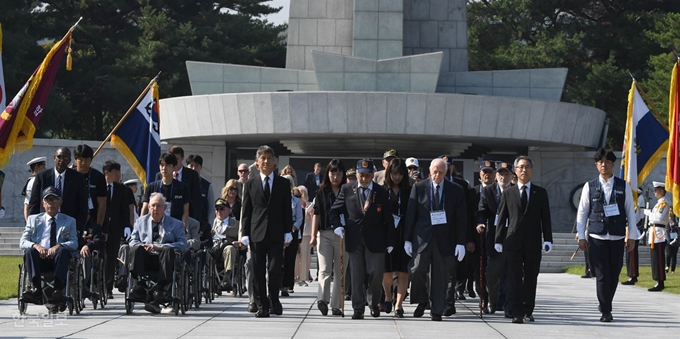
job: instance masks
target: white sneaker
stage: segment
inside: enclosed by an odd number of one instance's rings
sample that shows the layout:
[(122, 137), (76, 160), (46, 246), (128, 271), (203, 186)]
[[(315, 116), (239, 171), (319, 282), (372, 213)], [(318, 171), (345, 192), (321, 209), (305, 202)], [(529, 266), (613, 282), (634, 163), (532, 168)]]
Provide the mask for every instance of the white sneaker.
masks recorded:
[(162, 309), (161, 313), (164, 314), (174, 314), (175, 312), (175, 311), (174, 307), (166, 307)]

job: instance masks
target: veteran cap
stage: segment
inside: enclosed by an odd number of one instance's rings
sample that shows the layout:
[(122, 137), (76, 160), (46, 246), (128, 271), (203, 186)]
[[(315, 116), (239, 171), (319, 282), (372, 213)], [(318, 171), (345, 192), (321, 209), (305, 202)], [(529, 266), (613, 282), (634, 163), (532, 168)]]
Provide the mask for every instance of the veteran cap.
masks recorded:
[(405, 164), (407, 168), (412, 167), (420, 167), (418, 159), (411, 157), (406, 159)]
[(53, 196), (59, 199), (61, 199), (60, 192), (55, 188), (51, 186), (50, 186), (45, 189), (44, 189), (42, 193), (43, 199), (44, 201), (47, 197), (52, 196)]
[(383, 159), (385, 159), (389, 158), (394, 157), (398, 158), (399, 156), (397, 151), (393, 149), (388, 149), (390, 150), (385, 151), (383, 155)]
[(355, 177), (356, 179), (356, 169), (352, 168), (349, 168), (346, 172), (346, 176), (349, 177)]
[(489, 160), (484, 160), (480, 162), (480, 171), (490, 170), (493, 171), (494, 169), (494, 162), (493, 162)]
[(512, 172), (512, 165), (509, 163), (501, 161), (496, 161), (495, 164), (496, 171), (507, 170), (508, 172)]
[(362, 159), (357, 162), (357, 166), (356, 171), (358, 173), (372, 173), (374, 172), (374, 168), (373, 161), (370, 159)]

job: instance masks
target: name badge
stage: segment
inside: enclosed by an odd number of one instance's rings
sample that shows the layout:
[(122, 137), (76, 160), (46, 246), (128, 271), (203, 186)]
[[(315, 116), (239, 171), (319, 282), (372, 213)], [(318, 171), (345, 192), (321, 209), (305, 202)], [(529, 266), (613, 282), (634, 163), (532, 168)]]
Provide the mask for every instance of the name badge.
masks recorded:
[(171, 216), (171, 209), (172, 203), (170, 202), (166, 202), (166, 208), (165, 215), (167, 216)]
[(436, 225), (446, 224), (447, 223), (446, 214), (444, 211), (432, 211), (430, 212), (431, 218), (431, 223), (433, 226)]
[(393, 214), (392, 217), (393, 215), (394, 223), (394, 227), (397, 228), (401, 218), (400, 216)]
[(606, 217), (610, 217), (617, 216), (621, 213), (619, 213), (618, 205), (616, 204), (611, 204), (607, 205), (604, 205), (604, 212)]
[(345, 226), (346, 225), (345, 220), (344, 214), (340, 214), (340, 221), (341, 225)]
[(90, 210), (94, 209), (94, 207), (93, 202), (91, 197), (89, 197), (88, 200), (88, 209)]
[(498, 226), (499, 220), (499, 215), (497, 214), (495, 215), (494, 226)]

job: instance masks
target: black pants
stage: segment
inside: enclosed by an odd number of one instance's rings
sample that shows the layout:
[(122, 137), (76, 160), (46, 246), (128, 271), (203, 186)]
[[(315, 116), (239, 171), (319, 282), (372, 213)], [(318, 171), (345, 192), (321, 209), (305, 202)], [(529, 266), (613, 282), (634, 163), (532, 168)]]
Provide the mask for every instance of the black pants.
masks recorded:
[(625, 240), (623, 239), (614, 241), (610, 240), (600, 240), (589, 236), (588, 244), (591, 264), (595, 273), (597, 296), (600, 306), (601, 312), (612, 312), (612, 303), (618, 284), (619, 277), (623, 264), (623, 255)]
[(540, 269), (540, 265), (542, 253), (540, 249), (536, 250), (530, 250), (525, 248), (508, 250), (507, 249), (509, 274), (509, 303), (512, 314), (515, 317), (532, 314), (535, 306), (535, 300), (537, 284), (537, 279)]
[(121, 234), (109, 234), (108, 238), (106, 242), (105, 255), (105, 266), (106, 284), (107, 292), (112, 292), (114, 283), (115, 275), (114, 273), (118, 259), (118, 255), (120, 247), (120, 242)]
[(665, 254), (666, 242), (659, 243), (655, 243), (653, 249), (650, 248), (651, 267), (653, 281), (662, 282), (666, 280), (665, 263)]
[[(270, 305), (270, 300), (277, 300), (280, 290), (283, 256), (283, 241), (274, 242), (265, 240), (260, 242), (254, 242), (250, 244), (250, 248), (253, 271), (253, 299), (260, 309), (269, 309)], [(269, 279), (267, 282), (267, 274)]]
[(143, 246), (139, 245), (130, 248), (130, 254), (131, 272), (135, 277), (146, 276), (152, 276), (156, 275), (157, 279), (156, 280), (160, 286), (166, 285), (172, 281), (174, 271), (175, 255), (175, 249), (168, 247), (164, 247), (156, 254), (148, 252)]
[(64, 247), (60, 247), (56, 252), (54, 258), (49, 258), (41, 259), (39, 252), (34, 248), (24, 251), (24, 262), (29, 277), (36, 288), (40, 288), (40, 277), (43, 272), (54, 272), (55, 282), (56, 288), (60, 289), (64, 287), (66, 282), (71, 256), (69, 250)]
[(634, 250), (626, 253), (626, 260), (627, 276), (631, 278), (637, 278), (639, 275), (639, 245), (640, 241), (635, 239), (635, 245)]
[(289, 245), (284, 249), (283, 262), (282, 287), (292, 289), (294, 285), (295, 281), (295, 262), (300, 241), (297, 237), (298, 232), (293, 232), (293, 239)]
[(666, 246), (666, 267), (670, 267), (670, 272), (674, 272), (676, 267), (677, 259), (678, 247), (670, 246)]
[[(445, 298), (447, 291), (447, 285), (450, 279), (451, 271), (455, 272), (456, 260), (453, 256), (444, 256), (438, 250), (436, 241), (431, 241), (427, 247), (420, 253), (414, 254), (413, 265), (410, 276), (411, 286), (411, 293), (410, 298), (411, 304), (425, 304), (431, 301), (431, 314), (442, 315), (445, 307)], [(428, 286), (428, 272), (430, 276), (429, 289)], [(451, 289), (455, 291), (455, 285)]]

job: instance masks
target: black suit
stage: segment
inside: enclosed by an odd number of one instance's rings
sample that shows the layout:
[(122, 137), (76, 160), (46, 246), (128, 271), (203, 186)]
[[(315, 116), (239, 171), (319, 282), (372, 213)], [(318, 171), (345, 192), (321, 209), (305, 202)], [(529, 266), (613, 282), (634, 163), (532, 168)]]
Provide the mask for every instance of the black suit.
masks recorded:
[(108, 292), (111, 292), (113, 287), (114, 273), (115, 266), (120, 245), (120, 241), (125, 227), (130, 227), (129, 205), (134, 202), (129, 202), (130, 188), (120, 183), (112, 183), (112, 195), (108, 196), (108, 184), (107, 187), (107, 205), (103, 228), (103, 232), (109, 235), (106, 241), (106, 264), (105, 268)]
[[(60, 212), (70, 216), (76, 219), (76, 224), (79, 237), (79, 242), (88, 216), (88, 202), (89, 192), (83, 175), (72, 169), (68, 168), (61, 174), (64, 175), (62, 191), (62, 203)], [(51, 186), (55, 188), (55, 172), (54, 168), (49, 168), (37, 174), (34, 181), (29, 202), (29, 215), (37, 214), (41, 212), (42, 208), (42, 193), (44, 189)]]
[[(259, 175), (244, 184), (243, 205), (241, 216), (242, 236), (248, 236), (250, 241), (250, 250), (253, 269), (254, 284), (253, 299), (258, 305), (261, 310), (269, 310), (271, 297), (273, 304), (278, 304), (278, 296), (280, 288), (283, 257), (284, 234), (292, 232), (292, 217), (290, 185), (289, 181), (277, 175), (273, 175), (273, 182), (270, 182), (270, 196), (268, 201), (266, 200), (261, 177)], [(268, 266), (268, 284), (264, 274)], [(267, 286), (269, 290), (269, 298), (267, 298)]]
[[(189, 201), (190, 205), (189, 210), (189, 216), (197, 220), (201, 220), (202, 204), (201, 183), (199, 174), (195, 171), (187, 167), (183, 166), (181, 170), (181, 177), (179, 181), (187, 185), (189, 193)], [(156, 174), (155, 181), (161, 180), (161, 174), (160, 172)]]
[[(314, 173), (315, 172), (312, 172), (307, 174), (305, 179), (304, 186), (307, 188), (309, 197), (315, 197), (317, 191), (319, 187), (316, 183), (316, 177)], [(320, 184), (323, 180), (322, 174), (319, 174), (319, 182)]]
[[(452, 268), (455, 264), (454, 258), (456, 245), (464, 245), (467, 239), (468, 222), (465, 192), (461, 186), (445, 179), (440, 183), (443, 197), (443, 207), (446, 217), (446, 224), (432, 225), (431, 214), (435, 206), (433, 182), (430, 178), (414, 185), (411, 191), (406, 218), (405, 229), (405, 240), (412, 242), (414, 259), (411, 274), (412, 287), (410, 300), (412, 304), (422, 304), (432, 300), (431, 311), (433, 315), (443, 315), (447, 286)], [(428, 292), (427, 285), (427, 276), (430, 272), (431, 297)]]
[[(362, 193), (358, 182), (343, 185), (329, 213), (332, 228), (345, 227), (345, 249), (349, 254), (352, 291), (352, 305), (355, 312), (364, 313), (366, 299), (362, 291), (367, 290), (368, 302), (371, 307), (377, 307), (382, 294), (382, 280), (384, 268), (386, 248), (395, 244), (396, 237), (393, 217), (390, 208), (390, 203), (387, 189), (373, 182), (368, 197), (368, 208), (364, 211)], [(341, 222), (340, 215), (346, 215), (345, 226)]]
[(510, 305), (513, 316), (518, 317), (525, 315), (531, 315), (534, 309), (537, 279), (540, 270), (541, 254), (543, 241), (552, 242), (551, 220), (548, 196), (546, 190), (532, 183), (529, 189), (528, 201), (526, 209), (522, 209), (519, 185), (513, 186), (504, 191), (502, 195), (499, 210), (498, 226), (496, 230), (495, 243), (503, 244), (503, 253), (507, 251), (510, 287)]

